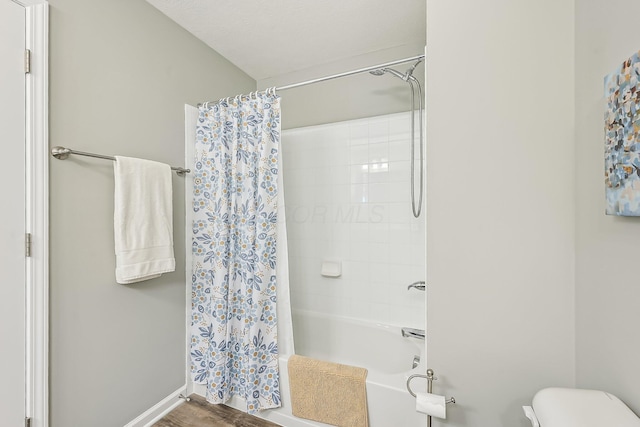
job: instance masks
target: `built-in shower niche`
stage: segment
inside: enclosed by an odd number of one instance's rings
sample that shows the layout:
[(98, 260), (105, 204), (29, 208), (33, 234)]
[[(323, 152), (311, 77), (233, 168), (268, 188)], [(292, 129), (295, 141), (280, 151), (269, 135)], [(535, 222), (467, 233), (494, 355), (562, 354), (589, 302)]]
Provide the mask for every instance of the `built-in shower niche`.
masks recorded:
[[(416, 220), (411, 211), (411, 116), (408, 112), (283, 131), (282, 141), (283, 166), (287, 223), (292, 308), (358, 318), (376, 322), (424, 329), (425, 317), (424, 293), (415, 289), (407, 290), (408, 284), (425, 279), (425, 226), (424, 213)], [(341, 260), (342, 272), (340, 277), (330, 278), (321, 276), (321, 267), (324, 260)]]

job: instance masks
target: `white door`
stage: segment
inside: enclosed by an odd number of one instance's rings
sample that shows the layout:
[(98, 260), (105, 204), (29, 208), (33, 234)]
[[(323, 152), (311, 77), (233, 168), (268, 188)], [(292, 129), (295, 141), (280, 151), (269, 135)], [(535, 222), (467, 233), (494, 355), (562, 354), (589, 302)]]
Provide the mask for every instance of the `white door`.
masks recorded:
[(2, 184), (0, 214), (0, 427), (19, 427), (24, 425), (26, 391), (25, 364), (25, 310), (26, 302), (25, 287), (25, 127), (25, 82), (24, 61), (25, 39), (25, 8), (9, 0), (0, 0), (0, 145), (3, 151), (0, 180)]

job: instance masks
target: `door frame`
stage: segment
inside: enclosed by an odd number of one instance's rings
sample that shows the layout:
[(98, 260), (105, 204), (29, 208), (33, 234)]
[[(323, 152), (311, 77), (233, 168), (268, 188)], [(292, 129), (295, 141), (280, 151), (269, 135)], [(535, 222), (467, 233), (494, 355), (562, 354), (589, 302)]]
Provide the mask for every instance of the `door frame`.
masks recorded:
[(30, 70), (26, 75), (26, 160), (26, 232), (31, 234), (31, 256), (26, 258), (26, 374), (25, 416), (31, 418), (31, 427), (48, 427), (49, 423), (48, 387), (49, 367), (49, 224), (48, 123), (48, 38), (49, 6), (47, 0), (12, 0), (25, 8), (26, 29), (25, 40), (26, 48), (31, 51)]

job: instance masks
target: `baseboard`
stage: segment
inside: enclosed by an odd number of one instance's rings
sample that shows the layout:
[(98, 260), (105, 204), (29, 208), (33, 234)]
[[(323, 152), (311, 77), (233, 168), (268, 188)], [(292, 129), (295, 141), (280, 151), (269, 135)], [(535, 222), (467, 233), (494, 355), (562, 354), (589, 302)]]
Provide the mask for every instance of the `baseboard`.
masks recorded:
[(184, 402), (185, 401), (178, 396), (186, 393), (186, 385), (178, 389), (136, 418), (123, 427), (150, 427), (172, 410)]

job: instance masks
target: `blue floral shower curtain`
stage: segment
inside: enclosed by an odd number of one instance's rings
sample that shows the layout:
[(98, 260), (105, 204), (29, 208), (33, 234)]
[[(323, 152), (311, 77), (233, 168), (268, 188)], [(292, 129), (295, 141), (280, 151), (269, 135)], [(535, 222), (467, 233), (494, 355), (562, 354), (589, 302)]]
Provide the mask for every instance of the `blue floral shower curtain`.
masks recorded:
[(206, 385), (208, 402), (223, 403), (235, 394), (247, 400), (247, 413), (280, 406), (276, 309), (276, 244), (279, 146), (280, 142), (280, 98), (272, 93), (259, 93), (223, 100), (213, 106), (200, 106), (197, 126), (193, 202), (194, 217), (192, 247), (193, 257), (191, 349), (191, 371), (194, 382)]

